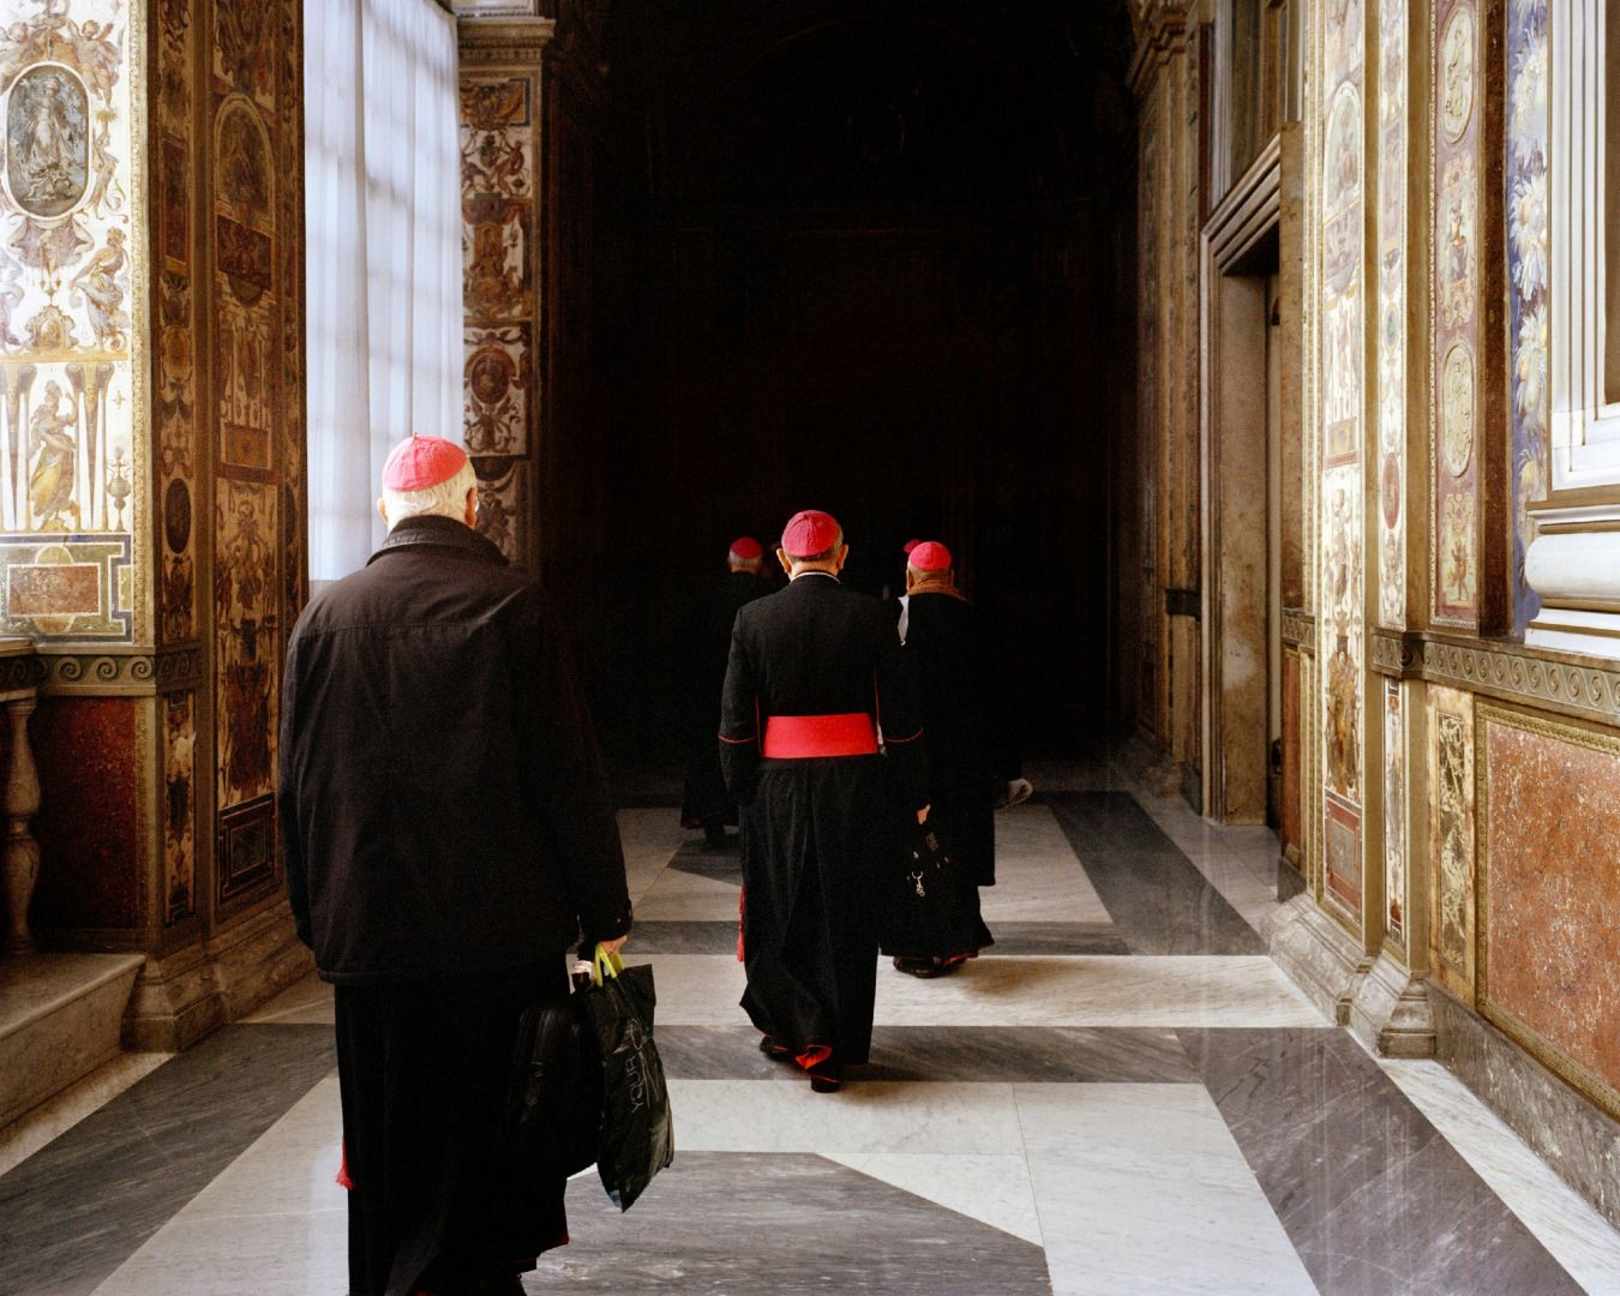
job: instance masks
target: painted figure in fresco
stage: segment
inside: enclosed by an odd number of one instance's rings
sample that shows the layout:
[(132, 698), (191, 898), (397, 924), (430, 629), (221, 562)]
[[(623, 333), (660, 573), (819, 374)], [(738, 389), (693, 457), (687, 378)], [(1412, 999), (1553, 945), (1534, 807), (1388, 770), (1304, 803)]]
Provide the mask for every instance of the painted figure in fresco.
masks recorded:
[(28, 491), (32, 512), (37, 517), (39, 530), (67, 530), (64, 514), (71, 516), (75, 527), (79, 524), (78, 508), (73, 502), (77, 448), (72, 432), (77, 418), (70, 405), (66, 414), (60, 412), (64, 392), (56, 381), (50, 381), (45, 386), (43, 400), (30, 419), (29, 452), (34, 461)]
[(123, 209), (125, 198), (124, 192), (116, 177), (117, 161), (110, 152), (110, 130), (113, 114), (107, 110), (97, 114), (102, 126), (92, 141), (92, 155), (95, 180), (88, 206), (97, 216), (105, 216)]
[(131, 320), (122, 307), (124, 288), (118, 280), (127, 263), (124, 231), (114, 226), (108, 231), (107, 244), (90, 259), (71, 282), (88, 310), (92, 329), (100, 346), (107, 350), (120, 350), (125, 344), (125, 331)]
[(1330, 785), (1347, 797), (1359, 796), (1360, 774), (1358, 673), (1349, 651), (1348, 635), (1339, 634), (1329, 663), (1328, 676), (1330, 704), (1328, 714), (1327, 755)]
[(465, 449), (441, 438), (417, 437), (397, 445), (384, 464), (380, 508), (390, 534), (365, 567), (313, 595), (286, 646), (278, 800), (289, 897), (299, 937), (313, 949), (320, 976), (332, 983), (349, 1225), (348, 1292), (355, 1296), (435, 1292), (518, 1296), (540, 1253), (567, 1242), (566, 1169), (499, 1135), (512, 1061), (526, 1009), (567, 1000), (564, 951), (620, 948), (632, 924), (620, 836), (587, 709), (569, 666), (567, 614), (475, 531), (478, 485)]
[(93, 91), (105, 103), (110, 101), (118, 76), (120, 53), (111, 40), (112, 24), (86, 18), (80, 26), (80, 39), (75, 42), (75, 50), (82, 70)]
[(70, 107), (61, 75), (42, 77), (29, 83), (32, 94), (20, 109), (25, 115), (22, 136), (21, 170), (35, 199), (71, 199), (75, 194), (75, 162)]
[(7, 350), (22, 346), (21, 340), (13, 331), (13, 319), (25, 295), (21, 282), (22, 267), (14, 260), (0, 250), (0, 350)]
[(226, 734), (228, 750), (222, 754), (229, 789), (246, 797), (260, 794), (271, 786), (269, 661), (267, 655), (274, 618), (265, 608), (266, 594), (270, 587), (273, 560), (269, 547), (261, 536), (258, 510), (252, 499), (241, 499), (237, 511), (235, 534), (228, 542), (221, 567), (227, 575), (225, 610), (231, 639), (226, 677), (228, 727)]

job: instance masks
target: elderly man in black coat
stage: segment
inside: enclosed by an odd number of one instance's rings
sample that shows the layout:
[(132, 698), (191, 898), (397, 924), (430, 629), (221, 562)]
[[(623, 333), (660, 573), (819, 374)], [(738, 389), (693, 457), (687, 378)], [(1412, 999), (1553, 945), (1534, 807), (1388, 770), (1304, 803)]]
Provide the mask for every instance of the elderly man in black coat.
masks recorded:
[[(878, 945), (877, 912), (882, 880), (900, 866), (907, 816), (927, 817), (927, 760), (915, 694), (888, 609), (880, 601), (842, 586), (838, 576), (849, 554), (837, 522), (824, 512), (806, 511), (790, 520), (777, 553), (790, 578), (787, 588), (750, 603), (737, 613), (722, 696), (721, 756), (727, 787), (742, 808), (743, 950), (748, 985), (741, 1003), (763, 1036), (761, 1048), (806, 1068), (817, 1093), (837, 1090), (844, 1065), (867, 1062), (872, 1030)], [(880, 730), (887, 756), (879, 755)]]
[(619, 946), (632, 924), (621, 845), (588, 715), (569, 669), (561, 624), (536, 587), (476, 531), (477, 485), (464, 450), (447, 441), (422, 436), (400, 443), (384, 467), (381, 509), (391, 532), (366, 567), (318, 594), (297, 622), (287, 650), (280, 742), (280, 813), (289, 891), (300, 937), (313, 948), (320, 976), (334, 983), (352, 1296), (408, 1296), (414, 1292), (516, 1292), (540, 1252), (566, 1241), (562, 1176), (504, 1158), (497, 1128), (521, 1012), (543, 996), (567, 993), (564, 952), (578, 940)]

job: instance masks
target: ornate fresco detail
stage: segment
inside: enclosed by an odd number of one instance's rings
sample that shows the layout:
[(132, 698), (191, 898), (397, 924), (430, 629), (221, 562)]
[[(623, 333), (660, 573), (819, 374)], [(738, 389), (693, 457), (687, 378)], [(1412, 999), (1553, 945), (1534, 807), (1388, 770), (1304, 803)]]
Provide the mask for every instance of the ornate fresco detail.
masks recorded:
[(1407, 793), (1408, 785), (1405, 695), (1401, 684), (1395, 680), (1384, 680), (1384, 743), (1385, 765), (1384, 790), (1385, 936), (1404, 952), (1407, 947), (1407, 880), (1408, 836)]
[(1354, 931), (1360, 931), (1364, 871), (1363, 796), (1365, 689), (1363, 410), (1365, 403), (1365, 159), (1363, 73), (1365, 13), (1360, 0), (1326, 0), (1322, 33), (1323, 76), (1317, 110), (1321, 128), (1321, 237), (1315, 303), (1320, 335), (1320, 424), (1318, 574), (1322, 800), (1312, 816), (1321, 823), (1322, 870), (1317, 896)]
[(1413, 637), (1374, 629), (1370, 634), (1369, 653), (1369, 665), (1376, 672), (1396, 679), (1414, 677), (1419, 673), (1421, 644)]
[(196, 636), (195, 525), (197, 420), (196, 299), (193, 289), (192, 203), (195, 190), (193, 61), (194, 33), (190, 0), (167, 0), (157, 7), (155, 116), (158, 140), (151, 159), (157, 203), (154, 243), (159, 263), (156, 269), (156, 338), (153, 389), (158, 492), (163, 542), (158, 549), (156, 580), (157, 632), (160, 643), (188, 641)]
[(171, 926), (195, 912), (195, 850), (196, 830), (195, 773), (195, 694), (188, 690), (167, 695), (161, 702), (164, 718), (163, 766), (164, 804), (164, 926)]
[(1479, 427), (1479, 300), (1481, 280), (1479, 210), (1480, 82), (1482, 63), (1477, 46), (1476, 0), (1441, 0), (1434, 8), (1434, 142), (1431, 178), (1435, 194), (1432, 231), (1431, 412), (1430, 442), (1433, 550), (1431, 619), (1438, 624), (1473, 628), (1478, 622), (1481, 553), (1477, 522), (1478, 460), (1474, 444)]
[(1473, 701), (1470, 695), (1442, 688), (1429, 689), (1431, 836), (1430, 858), (1434, 862), (1431, 910), (1431, 953), (1437, 978), (1467, 1003), (1473, 1003), (1475, 954)]
[(1407, 235), (1408, 97), (1407, 0), (1384, 0), (1380, 7), (1380, 47), (1378, 213), (1379, 330), (1377, 343), (1379, 476), (1379, 622), (1389, 628), (1403, 628), (1406, 617), (1406, 528), (1405, 524)]
[(1460, 7), (1453, 11), (1441, 38), (1439, 54), (1440, 121), (1446, 137), (1451, 143), (1459, 140), (1468, 127), (1474, 104), (1476, 47), (1474, 14), (1470, 8)]
[(529, 407), (534, 398), (533, 349), (530, 324), (525, 322), (505, 327), (469, 328), (466, 332), (465, 406), (464, 439), (471, 454), (521, 455), (528, 451)]
[(271, 793), (274, 787), (274, 748), (276, 733), (279, 586), (276, 565), (276, 488), (268, 485), (224, 479), (217, 483), (217, 518), (215, 569), (216, 672), (219, 680), (217, 749), (219, 805), (230, 806)]
[(1620, 1117), (1620, 1005), (1609, 978), (1591, 972), (1612, 962), (1613, 914), (1620, 899), (1620, 879), (1612, 868), (1592, 868), (1593, 861), (1611, 858), (1620, 833), (1620, 736), (1483, 704), (1478, 708), (1479, 924), (1479, 995), (1482, 1012), (1571, 1084)]
[(1477, 207), (1477, 178), (1472, 157), (1456, 157), (1448, 164), (1437, 199), (1443, 230), (1437, 263), (1440, 316), (1447, 326), (1467, 324), (1473, 316), (1476, 291)]
[(1442, 364), (1440, 402), (1440, 438), (1442, 463), (1452, 477), (1462, 477), (1469, 469), (1473, 456), (1475, 417), (1475, 385), (1473, 357), (1466, 343), (1458, 342), (1448, 352)]
[(1543, 653), (1521, 647), (1426, 641), (1423, 646), (1423, 677), (1434, 682), (1482, 692), (1620, 726), (1620, 671), (1550, 659)]
[[(123, 0), (52, 0), (0, 27), (0, 568), (8, 571), (0, 632), (67, 641), (131, 642), (136, 633), (138, 591), (134, 576), (145, 506), (134, 357), (136, 313), (144, 301), (138, 243), (133, 237), (133, 123), (138, 91), (133, 85), (131, 17)], [(12, 565), (35, 571), (11, 580)], [(60, 542), (41, 550), (44, 535)]]
[(460, 78), (462, 215), (465, 276), (464, 436), (480, 477), (480, 528), (512, 561), (527, 564), (536, 559), (527, 495), (530, 458), (540, 438), (539, 277), (539, 50), (496, 47), (493, 27), (488, 42), (474, 34), (476, 24), (462, 27), (463, 70)]
[(1281, 636), (1284, 643), (1314, 653), (1316, 649), (1316, 618), (1308, 612), (1295, 609), (1283, 609), (1281, 615)]
[(1549, 104), (1549, 21), (1547, 0), (1510, 0), (1507, 24), (1508, 109), (1505, 196), (1508, 214), (1508, 277), (1511, 399), (1510, 403), (1512, 490), (1515, 524), (1512, 575), (1515, 632), (1520, 633), (1539, 611), (1541, 603), (1524, 578), (1524, 558), (1534, 534), (1525, 506), (1546, 496), (1549, 487), (1550, 383), (1550, 242), (1548, 212)]
[(80, 694), (99, 696), (146, 696), (179, 688), (194, 687), (202, 682), (202, 656), (199, 648), (188, 647), (159, 653), (121, 652), (116, 654), (52, 652), (40, 658), (43, 690), (49, 696)]

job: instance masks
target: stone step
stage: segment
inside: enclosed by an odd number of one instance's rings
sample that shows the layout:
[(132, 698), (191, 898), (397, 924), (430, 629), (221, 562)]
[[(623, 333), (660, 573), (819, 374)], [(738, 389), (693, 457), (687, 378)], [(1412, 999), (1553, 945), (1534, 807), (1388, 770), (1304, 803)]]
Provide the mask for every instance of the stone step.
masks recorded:
[(145, 957), (135, 954), (38, 953), (0, 960), (0, 1131), (120, 1054), (123, 1016)]

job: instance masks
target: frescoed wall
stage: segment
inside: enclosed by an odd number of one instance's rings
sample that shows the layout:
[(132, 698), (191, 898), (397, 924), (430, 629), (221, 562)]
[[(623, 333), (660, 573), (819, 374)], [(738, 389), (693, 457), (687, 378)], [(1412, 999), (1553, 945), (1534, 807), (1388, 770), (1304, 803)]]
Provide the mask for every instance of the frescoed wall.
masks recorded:
[(1479, 322), (1481, 217), (1480, 206), (1481, 99), (1482, 63), (1478, 15), (1473, 0), (1443, 0), (1434, 7), (1433, 227), (1431, 377), (1433, 395), (1432, 502), (1433, 555), (1431, 613), (1434, 623), (1472, 629), (1478, 622), (1481, 551), (1477, 522), (1479, 471), (1476, 443), (1480, 438), (1481, 408), (1480, 389), (1486, 378), (1480, 354)]
[(540, 439), (540, 230), (543, 198), (541, 43), (521, 26), (463, 24), (460, 84), (461, 189), (465, 283), (464, 437), (479, 478), (480, 528), (511, 559), (534, 569), (537, 557), (531, 514), (535, 451)]
[(1406, 626), (1406, 527), (1407, 279), (1408, 203), (1409, 23), (1408, 0), (1382, 0), (1379, 11), (1379, 132), (1377, 230), (1378, 310), (1377, 377), (1378, 623), (1397, 630)]
[(134, 113), (145, 83), (130, 14), (122, 0), (55, 0), (0, 26), (0, 374), (0, 632), (51, 644), (136, 642), (147, 630), (149, 603), (141, 599), (148, 498), (141, 410), (145, 272), (134, 175)]
[(1352, 929), (1360, 932), (1363, 889), (1363, 848), (1365, 675), (1363, 430), (1367, 269), (1364, 243), (1366, 162), (1364, 119), (1364, 10), (1361, 0), (1328, 0), (1321, 36), (1323, 79), (1317, 111), (1320, 130), (1319, 208), (1321, 228), (1317, 289), (1320, 389), (1320, 481), (1319, 616), (1324, 794), (1321, 808), (1323, 865), (1318, 895)]
[(303, 600), (304, 551), (302, 237), (301, 5), (295, 0), (267, 4), (217, 0), (192, 12), (208, 14), (207, 81), (199, 96), (205, 119), (206, 165), (196, 168), (207, 186), (203, 237), (211, 345), (207, 366), (209, 443), (213, 465), (211, 539), (213, 603), (214, 909), (219, 913), (273, 894), (279, 874), (276, 849), (274, 765), (282, 647)]
[(1532, 535), (1525, 506), (1545, 496), (1550, 484), (1549, 466), (1551, 301), (1550, 296), (1550, 226), (1548, 202), (1550, 65), (1548, 0), (1510, 0), (1507, 21), (1507, 62), (1508, 88), (1505, 196), (1508, 219), (1508, 286), (1511, 398), (1510, 405), (1513, 520), (1512, 592), (1513, 630), (1520, 635), (1539, 610), (1539, 599), (1525, 581), (1524, 560)]

